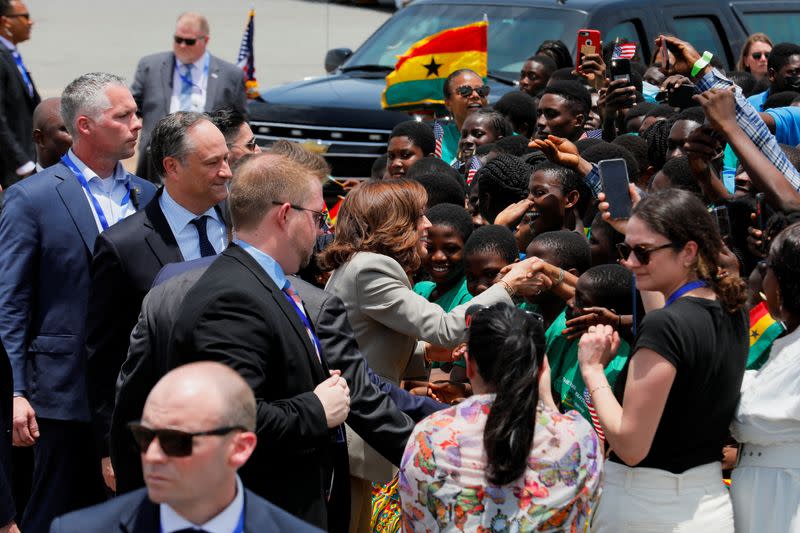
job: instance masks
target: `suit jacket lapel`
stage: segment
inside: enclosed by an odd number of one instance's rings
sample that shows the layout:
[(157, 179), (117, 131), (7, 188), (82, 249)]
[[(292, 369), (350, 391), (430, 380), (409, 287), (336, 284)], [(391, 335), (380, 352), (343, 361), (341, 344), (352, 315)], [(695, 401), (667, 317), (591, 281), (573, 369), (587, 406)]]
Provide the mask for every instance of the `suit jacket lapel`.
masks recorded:
[[(20, 85), (22, 92), (27, 100), (34, 101), (37, 93), (31, 77), (31, 82), (33, 89), (33, 94), (29, 94), (28, 88), (22, 76), (10, 50), (7, 49), (4, 44), (0, 43), (0, 53), (5, 61), (7, 61), (16, 73), (16, 77)], [(28, 75), (30, 79), (30, 74), (28, 71)]]
[(210, 112), (214, 110), (218, 107), (215, 102), (220, 89), (219, 71), (220, 67), (218, 60), (212, 55), (210, 58), (209, 70), (206, 89), (205, 111)]
[(146, 241), (162, 267), (169, 263), (180, 262), (184, 260), (176, 239), (163, 212), (162, 212), (159, 199), (163, 191), (163, 186), (157, 193), (153, 200), (149, 202), (145, 208), (145, 214), (146, 216), (144, 225), (151, 230), (145, 237)]
[(142, 493), (142, 499), (139, 505), (132, 505), (120, 514), (120, 530), (129, 533), (149, 533), (160, 530), (160, 507), (149, 500), (146, 489), (140, 489)]
[(175, 68), (176, 60), (174, 54), (169, 53), (167, 56), (161, 66), (161, 75), (162, 87), (164, 96), (161, 100), (163, 106), (161, 116), (169, 114), (171, 99), (173, 91), (173, 75)]
[(85, 194), (75, 175), (62, 163), (57, 163), (58, 168), (55, 176), (63, 181), (56, 186), (56, 189), (65, 205), (65, 206), (79, 231), (83, 240), (90, 252), (93, 252), (95, 241), (99, 233), (91, 208)]
[(324, 370), (317, 356), (316, 350), (309, 336), (305, 327), (294, 308), (282, 291), (249, 254), (240, 247), (233, 244), (222, 253), (235, 258), (253, 273), (270, 293), (273, 299), (291, 324), (296, 333), (300, 337), (306, 348), (306, 353), (310, 365), (319, 382), (326, 378)]

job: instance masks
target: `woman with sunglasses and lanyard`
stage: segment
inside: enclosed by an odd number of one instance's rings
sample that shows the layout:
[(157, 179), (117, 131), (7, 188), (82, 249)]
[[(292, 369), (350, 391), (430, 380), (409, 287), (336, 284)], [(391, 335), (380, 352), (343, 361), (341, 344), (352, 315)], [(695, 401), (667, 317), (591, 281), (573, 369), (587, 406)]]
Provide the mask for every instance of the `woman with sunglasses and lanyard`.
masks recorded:
[(452, 120), (442, 128), (442, 160), (450, 164), (456, 160), (458, 153), (458, 146), (464, 121), (468, 115), (476, 110), (487, 106), (487, 98), (491, 88), (484, 84), (484, 80), (475, 72), (469, 69), (461, 69), (453, 72), (446, 78), (443, 89), (444, 95), (444, 104), (451, 116)]
[(578, 355), (582, 374), (611, 452), (605, 466), (606, 476), (603, 497), (593, 519), (592, 531), (601, 533), (626, 531), (639, 526), (642, 531), (733, 532), (733, 513), (729, 494), (722, 481), (721, 462), (723, 445), (736, 408), (748, 353), (748, 324), (743, 308), (746, 298), (746, 286), (738, 276), (725, 274), (719, 259), (724, 245), (709, 212), (699, 199), (687, 191), (671, 189), (648, 196), (635, 207), (625, 229), (625, 242), (619, 245), (622, 265), (634, 272), (639, 290), (660, 292), (666, 300), (664, 307), (647, 313), (637, 332), (627, 370), (621, 374), (612, 392), (603, 371), (619, 344), (619, 336), (607, 325), (592, 326), (580, 341)]
[(796, 363), (800, 348), (800, 225), (793, 224), (781, 232), (772, 242), (767, 260), (759, 264), (763, 277), (763, 287), (769, 312), (775, 319), (783, 322), (786, 332), (773, 343), (768, 360), (758, 371), (747, 371), (742, 384), (740, 401), (731, 427), (733, 435), (742, 446), (739, 455), (739, 462), (733, 473), (731, 488), (737, 532), (748, 533), (765, 531), (800, 532), (800, 409), (800, 366)]
[(742, 48), (740, 56), (736, 66), (737, 71), (749, 72), (758, 80), (764, 79), (768, 72), (768, 59), (773, 46), (771, 39), (765, 33), (755, 33), (749, 36)]

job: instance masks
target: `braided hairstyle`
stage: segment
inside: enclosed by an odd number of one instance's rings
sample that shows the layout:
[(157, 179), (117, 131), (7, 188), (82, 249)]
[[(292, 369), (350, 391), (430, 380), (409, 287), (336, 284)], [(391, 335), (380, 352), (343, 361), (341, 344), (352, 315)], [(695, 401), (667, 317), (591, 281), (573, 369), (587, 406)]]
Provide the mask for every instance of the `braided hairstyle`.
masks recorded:
[(660, 170), (665, 165), (669, 144), (669, 133), (675, 121), (668, 119), (656, 122), (643, 132), (642, 136), (648, 145), (648, 158), (650, 163), (656, 172)]
[(796, 223), (785, 228), (773, 241), (770, 247), (769, 258), (769, 263), (777, 279), (780, 288), (781, 304), (786, 310), (796, 316), (800, 316), (800, 224)]
[(518, 479), (524, 474), (533, 441), (539, 392), (538, 379), (544, 355), (544, 330), (540, 317), (507, 304), (502, 303), (483, 309), (474, 314), (468, 332), (468, 356), (476, 365), (481, 378), (496, 391), (496, 397), (488, 415), (484, 431), (483, 442), (487, 457), (486, 477), (491, 484), (499, 486), (506, 485)]
[(532, 168), (519, 158), (506, 154), (500, 154), (477, 171), (474, 179), (478, 181), (479, 193), (479, 206), (481, 214), (485, 220), (492, 223), (497, 215), (510, 204), (520, 201), (528, 196), (529, 184)]

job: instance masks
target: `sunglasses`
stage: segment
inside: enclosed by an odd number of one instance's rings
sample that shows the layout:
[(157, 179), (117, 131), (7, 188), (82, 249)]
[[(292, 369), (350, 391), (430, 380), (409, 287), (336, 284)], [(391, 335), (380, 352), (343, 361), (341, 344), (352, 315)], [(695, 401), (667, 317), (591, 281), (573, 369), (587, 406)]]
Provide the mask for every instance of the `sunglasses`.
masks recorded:
[(174, 457), (186, 457), (191, 455), (193, 450), (193, 438), (201, 436), (223, 436), (235, 431), (248, 431), (242, 426), (228, 426), (206, 431), (192, 433), (169, 429), (154, 429), (145, 427), (137, 422), (130, 422), (128, 427), (132, 434), (136, 445), (141, 453), (146, 452), (154, 438), (158, 438), (160, 447), (167, 456)]
[(769, 52), (755, 52), (751, 54), (751, 57), (756, 60), (760, 60), (762, 56), (762, 54), (766, 57), (764, 58), (769, 58), (770, 54)]
[(202, 36), (198, 38), (183, 38), (178, 36), (174, 36), (174, 42), (179, 45), (184, 43), (188, 46), (194, 46), (198, 41), (199, 40), (203, 38)]
[(621, 260), (627, 260), (632, 252), (641, 265), (648, 265), (649, 263), (651, 254), (657, 251), (674, 246), (672, 242), (651, 248), (648, 248), (642, 245), (637, 245), (632, 247), (625, 242), (617, 244), (617, 249), (620, 256)]
[(467, 85), (456, 87), (455, 92), (461, 96), (467, 98), (471, 96), (473, 92), (477, 92), (478, 96), (482, 98), (488, 96), (491, 88), (487, 85), (483, 85), (478, 87), (474, 87)]
[[(311, 212), (313, 215), (315, 222), (318, 226), (323, 231), (328, 229), (327, 216), (326, 212), (317, 211), (312, 209), (306, 208), (292, 204), (288, 204), (292, 209)], [(272, 205), (283, 205), (285, 202), (272, 201)]]
[(254, 152), (257, 144), (255, 137), (254, 137), (244, 144), (238, 144), (230, 143), (226, 145), (230, 149), (236, 147), (241, 148), (247, 151)]

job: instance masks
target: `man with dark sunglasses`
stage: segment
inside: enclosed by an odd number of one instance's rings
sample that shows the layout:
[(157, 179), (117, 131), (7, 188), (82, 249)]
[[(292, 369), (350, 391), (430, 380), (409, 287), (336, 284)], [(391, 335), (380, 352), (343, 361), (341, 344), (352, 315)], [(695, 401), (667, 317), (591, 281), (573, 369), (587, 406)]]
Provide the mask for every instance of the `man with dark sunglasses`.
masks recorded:
[(150, 162), (148, 147), (151, 132), (160, 118), (175, 111), (190, 111), (209, 112), (226, 105), (232, 106), (242, 113), (245, 113), (246, 95), (242, 71), (236, 66), (210, 54), (206, 49), (210, 36), (208, 20), (200, 13), (186, 12), (178, 17), (174, 34), (172, 38), (173, 48), (171, 52), (164, 52), (146, 56), (139, 61), (131, 90), (142, 115), (143, 127), (140, 135), (139, 156), (137, 175), (153, 181), (159, 180)]
[(147, 487), (90, 508), (68, 514), (54, 520), (51, 529), (53, 533), (81, 532), (156, 531), (171, 533), (190, 531), (201, 533), (260, 531), (314, 532), (318, 529), (296, 518), (246, 489), (236, 471), (249, 460), (256, 447), (256, 401), (248, 384), (233, 370), (216, 362), (199, 362), (180, 367), (165, 375), (155, 386), (147, 398), (140, 421), (129, 425), (134, 440), (139, 449)]

